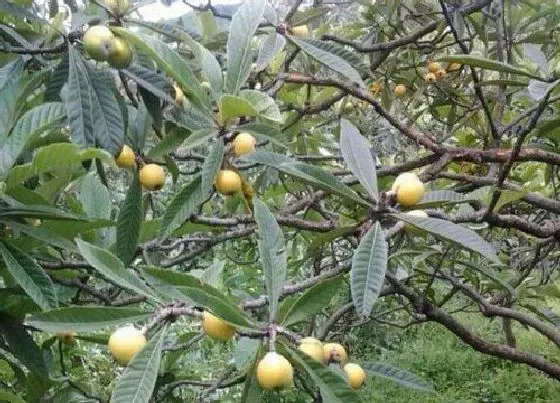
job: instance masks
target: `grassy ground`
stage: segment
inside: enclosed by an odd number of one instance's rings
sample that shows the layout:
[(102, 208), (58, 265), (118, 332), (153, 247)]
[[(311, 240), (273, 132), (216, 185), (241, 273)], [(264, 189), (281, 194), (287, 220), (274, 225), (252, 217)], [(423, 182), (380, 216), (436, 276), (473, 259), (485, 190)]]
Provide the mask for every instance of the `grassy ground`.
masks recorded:
[[(429, 403), (445, 402), (560, 402), (560, 382), (555, 381), (526, 366), (497, 359), (477, 353), (439, 325), (435, 324), (426, 324), (404, 331), (384, 326), (377, 326), (362, 330), (356, 339), (364, 341), (355, 344), (352, 354), (357, 361), (377, 360), (390, 363), (414, 373), (431, 383), (437, 392), (436, 396), (407, 389), (388, 381), (377, 379), (370, 380), (362, 395), (367, 402), (389, 402), (393, 403), (408, 402)], [(537, 352), (556, 362), (560, 362), (560, 351), (535, 333), (521, 328), (514, 328), (517, 336), (519, 348)], [(464, 315), (460, 319), (491, 340), (500, 342), (499, 322), (490, 320), (474, 315)], [(371, 334), (375, 334), (373, 341)]]

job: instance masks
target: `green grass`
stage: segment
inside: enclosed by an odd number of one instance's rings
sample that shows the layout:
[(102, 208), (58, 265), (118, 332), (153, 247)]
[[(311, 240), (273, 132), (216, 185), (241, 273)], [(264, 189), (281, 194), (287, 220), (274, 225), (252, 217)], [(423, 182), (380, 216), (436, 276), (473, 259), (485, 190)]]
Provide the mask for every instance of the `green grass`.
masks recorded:
[[(360, 330), (352, 351), (353, 361), (380, 361), (389, 363), (412, 372), (429, 382), (437, 392), (437, 396), (404, 388), (392, 382), (380, 379), (370, 379), (361, 394), (366, 402), (389, 402), (393, 403), (406, 402), (431, 403), (442, 402), (560, 402), (560, 383), (527, 366), (498, 359), (476, 352), (438, 324), (428, 323), (404, 331), (386, 326), (374, 326)], [(515, 331), (520, 349), (536, 352), (555, 362), (560, 362), (560, 350), (534, 332), (516, 326)], [(482, 335), (492, 341), (501, 342), (501, 336), (498, 321), (493, 321), (474, 315), (463, 315), (458, 318), (475, 329)]]

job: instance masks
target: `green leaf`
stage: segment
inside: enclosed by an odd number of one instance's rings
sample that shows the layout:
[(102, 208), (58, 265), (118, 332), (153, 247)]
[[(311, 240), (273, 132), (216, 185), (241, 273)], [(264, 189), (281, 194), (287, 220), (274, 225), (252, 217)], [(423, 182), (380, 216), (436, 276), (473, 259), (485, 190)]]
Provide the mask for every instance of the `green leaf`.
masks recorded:
[(221, 284), (221, 279), (225, 265), (225, 261), (221, 260), (214, 263), (208, 267), (203, 271), (199, 277), (203, 282), (215, 288), (219, 289)]
[(452, 204), (465, 203), (473, 200), (474, 199), (464, 195), (451, 190), (436, 190), (426, 192), (423, 197), (415, 206), (415, 208), (426, 208), (429, 206), (433, 206), (443, 204)]
[[(311, 39), (302, 39), (291, 36), (289, 36), (289, 40), (297, 46), (304, 52), (323, 65), (328, 68), (335, 71), (353, 82), (358, 84), (363, 87), (364, 84), (360, 75), (351, 64), (351, 60), (347, 61), (335, 53), (341, 53), (340, 48), (334, 44)], [(345, 52), (343, 56), (348, 56), (349, 52)]]
[(17, 284), (19, 284), (28, 296), (43, 310), (47, 310), (58, 307), (58, 299), (52, 282), (41, 266), (36, 263), (32, 258), (14, 246), (6, 242), (0, 242), (0, 255), (4, 261), (5, 267)]
[(237, 130), (245, 132), (252, 134), (259, 139), (264, 141), (268, 141), (276, 145), (285, 149), (288, 149), (287, 140), (281, 131), (281, 130), (274, 126), (268, 124), (260, 123), (251, 123), (236, 127)]
[(166, 155), (177, 149), (185, 139), (187, 135), (186, 131), (177, 128), (171, 130), (167, 132), (163, 138), (153, 147), (148, 151), (147, 156), (151, 158), (161, 157)]
[(58, 64), (54, 69), (52, 73), (49, 81), (46, 86), (45, 91), (44, 97), (45, 101), (61, 101), (60, 93), (63, 87), (68, 80), (69, 72), (69, 54), (65, 53)]
[(68, 123), (70, 127), (71, 137), (72, 142), (83, 147), (95, 145), (95, 136), (94, 119), (92, 101), (92, 90), (85, 64), (79, 52), (74, 48), (70, 46), (69, 53), (69, 69), (67, 86), (66, 91), (63, 91), (63, 99), (68, 118)]
[(153, 298), (153, 294), (143, 282), (131, 272), (127, 270), (121, 260), (107, 250), (94, 245), (77, 238), (76, 241), (78, 248), (84, 259), (106, 278), (111, 281), (122, 287), (145, 296)]
[(107, 187), (105, 187), (95, 172), (91, 172), (84, 176), (81, 183), (80, 190), (77, 197), (81, 204), (88, 218), (95, 219), (101, 219), (106, 220), (110, 219), (111, 213), (111, 199)]
[(22, 56), (18, 56), (11, 61), (0, 68), (0, 89), (2, 89), (5, 85), (21, 75), (25, 66), (25, 61)]
[(213, 94), (221, 94), (223, 89), (223, 81), (222, 70), (220, 65), (216, 58), (211, 52), (201, 45), (199, 45), (199, 48), (203, 75), (210, 84)]
[(537, 79), (538, 80), (542, 80), (540, 77), (536, 76), (524, 69), (510, 65), (509, 64), (493, 60), (470, 55), (456, 55), (452, 56), (448, 56), (437, 59), (442, 62), (466, 64), (472, 67), (476, 67), (484, 69), (525, 76)]
[(263, 401), (263, 392), (258, 383), (256, 376), (256, 371), (258, 363), (262, 355), (263, 348), (261, 342), (256, 346), (258, 347), (255, 355), (250, 367), (248, 368), (241, 398), (241, 403), (259, 403)]
[(92, 114), (94, 125), (94, 129), (97, 146), (101, 147), (113, 155), (117, 155), (122, 147), (124, 140), (124, 128), (123, 117), (118, 103), (113, 90), (114, 83), (111, 74), (106, 71), (97, 70), (87, 65), (87, 70), (91, 86), (91, 100)]
[[(19, 323), (12, 317), (3, 314), (0, 318), (0, 340), (3, 345), (2, 350), (6, 348), (32, 373), (43, 379), (49, 379), (49, 372), (45, 358), (39, 347), (34, 341), (32, 336), (28, 332), (23, 325)], [(0, 357), (3, 355), (0, 349)]]
[(206, 157), (202, 168), (201, 179), (201, 191), (202, 195), (207, 195), (211, 193), (213, 188), (214, 179), (221, 167), (223, 159), (224, 153), (224, 144), (222, 139), (218, 138), (210, 148)]
[(29, 141), (60, 122), (65, 115), (65, 112), (62, 104), (57, 102), (45, 103), (34, 108), (26, 112), (16, 123), (5, 143), (0, 149), (0, 177), (2, 179), (15, 162), (17, 158), (25, 148)]
[(138, 174), (135, 174), (127, 192), (125, 199), (119, 211), (117, 220), (116, 245), (117, 255), (126, 266), (131, 263), (135, 256), (142, 220), (142, 190), (139, 181)]
[(499, 211), (505, 205), (519, 200), (526, 196), (530, 192), (527, 190), (501, 190), (499, 199), (494, 208), (494, 211)]
[(254, 107), (249, 101), (240, 97), (231, 95), (223, 95), (220, 99), (219, 106), (221, 118), (224, 124), (226, 124), (233, 118), (245, 116), (257, 116), (258, 114), (257, 110)]
[(0, 390), (0, 400), (1, 402), (10, 403), (25, 403), (25, 402), (22, 398), (17, 395), (6, 390)]
[(203, 202), (202, 183), (201, 176), (196, 176), (192, 181), (181, 190), (169, 204), (164, 214), (159, 231), (159, 238), (165, 238), (184, 223), (186, 221), (196, 212), (199, 206)]
[(311, 377), (317, 386), (328, 398), (329, 403), (356, 403), (361, 401), (357, 393), (351, 389), (346, 380), (340, 376), (327, 366), (314, 360), (306, 354), (298, 350), (292, 348), (286, 344), (280, 343), (280, 353), (285, 353), (288, 359), (293, 363), (299, 367)]
[(275, 32), (271, 32), (265, 39), (261, 41), (259, 48), (257, 60), (255, 65), (255, 69), (257, 72), (265, 70), (274, 58), (284, 47), (286, 43), (286, 39), (281, 35)]
[(311, 165), (295, 161), (283, 155), (262, 151), (258, 151), (242, 157), (246, 162), (262, 164), (276, 169), (286, 174), (294, 176), (299, 178), (313, 186), (326, 191), (349, 199), (359, 203), (365, 206), (369, 206), (369, 203), (364, 200), (350, 188), (342, 183), (337, 177), (322, 169)]
[(227, 71), (226, 90), (229, 94), (236, 95), (249, 76), (252, 59), (251, 45), (252, 39), (262, 19), (265, 7), (265, 0), (256, 0), (243, 3), (237, 10), (233, 16), (230, 26), (227, 44)]
[(394, 216), (398, 219), (412, 225), (417, 228), (431, 233), (437, 237), (441, 238), (460, 245), (473, 252), (478, 253), (487, 258), (497, 263), (501, 263), (499, 259), (491, 245), (472, 230), (448, 221), (431, 217), (427, 218), (413, 216), (408, 214), (395, 214)]
[(275, 101), (270, 97), (264, 93), (260, 91), (254, 90), (241, 90), (239, 96), (242, 98), (247, 100), (253, 107), (257, 112), (258, 116), (277, 122), (282, 122), (283, 120), (282, 116), (278, 107)]
[(205, 128), (194, 131), (188, 136), (182, 144), (181, 147), (187, 149), (193, 148), (203, 144), (207, 142), (211, 138), (216, 136), (218, 132), (217, 129), (209, 127), (210, 128)]
[(171, 104), (175, 102), (171, 95), (173, 88), (172, 84), (167, 80), (163, 74), (154, 71), (137, 64), (132, 64), (127, 68), (120, 71), (127, 77), (134, 81), (140, 86), (150, 92), (157, 97)]
[(75, 144), (65, 143), (56, 143), (41, 148), (36, 151), (31, 163), (19, 165), (11, 169), (6, 179), (7, 184), (10, 186), (21, 183), (33, 176), (48, 172), (57, 171), (62, 171), (66, 173), (73, 167), (79, 170), (83, 170), (81, 163), (86, 160), (94, 159), (96, 158), (112, 166), (115, 165), (113, 156), (105, 151), (97, 148), (89, 148), (83, 149)]
[(529, 80), (528, 90), (530, 95), (534, 100), (539, 101), (541, 100), (557, 86), (560, 83), (560, 79), (550, 83), (536, 80)]
[(27, 325), (32, 326), (46, 332), (54, 333), (61, 332), (87, 332), (96, 331), (107, 327), (142, 321), (148, 318), (152, 313), (141, 309), (126, 307), (101, 307), (86, 306), (82, 307), (73, 307), (61, 308), (33, 315), (27, 318), (25, 322)]
[(366, 190), (373, 200), (378, 200), (378, 194), (377, 179), (375, 162), (371, 152), (370, 145), (367, 140), (363, 137), (355, 126), (345, 119), (341, 119), (340, 130), (340, 149), (343, 157), (350, 170)]
[(152, 59), (164, 72), (175, 80), (184, 92), (187, 97), (196, 105), (205, 109), (210, 109), (210, 102), (192, 70), (185, 60), (181, 57), (165, 43), (148, 34), (136, 33), (125, 28), (115, 27), (110, 28), (118, 34), (118, 35), (127, 39), (139, 50), (151, 57)]
[(364, 317), (369, 317), (383, 285), (384, 280), (387, 267), (388, 255), (388, 248), (384, 233), (379, 222), (376, 222), (363, 237), (354, 253), (350, 275), (351, 275), (351, 291), (353, 300), (357, 313)]
[(393, 381), (408, 388), (415, 389), (431, 393), (435, 393), (434, 389), (425, 381), (410, 372), (397, 368), (389, 364), (377, 362), (365, 362), (362, 366), (365, 371), (371, 376), (379, 377)]
[(156, 382), (159, 370), (163, 345), (167, 332), (167, 324), (163, 329), (153, 336), (148, 342), (132, 359), (128, 364), (123, 374), (120, 376), (114, 389), (110, 401), (112, 403), (150, 403), (151, 399)]
[[(177, 292), (196, 304), (210, 310), (217, 316), (235, 326), (249, 327), (250, 323), (245, 315), (231, 299), (212, 286), (204, 283), (198, 278), (187, 274), (154, 268), (155, 267), (147, 267), (143, 271), (148, 281), (162, 291), (167, 293), (172, 298), (177, 298)], [(176, 290), (168, 290), (173, 287)]]
[(261, 345), (261, 340), (247, 337), (241, 337), (236, 341), (235, 348), (233, 356), (236, 367), (239, 371), (243, 371), (246, 368), (250, 361), (254, 360), (256, 355), (258, 352)]
[(266, 288), (268, 295), (269, 320), (271, 324), (274, 319), (280, 295), (281, 289), (285, 281), (287, 265), (287, 257), (286, 253), (283, 233), (274, 216), (263, 202), (256, 198), (254, 200), (254, 215), (258, 230), (258, 246), (260, 259), (264, 270)]
[(328, 305), (333, 297), (336, 293), (341, 284), (341, 277), (336, 277), (321, 282), (315, 285), (304, 293), (294, 302), (286, 313), (283, 320), (282, 325), (289, 326), (307, 320), (313, 315), (317, 314)]
[(306, 24), (312, 21), (325, 15), (329, 12), (329, 8), (326, 6), (314, 6), (302, 11), (297, 10), (289, 20), (290, 26), (298, 26)]
[(23, 19), (28, 19), (33, 21), (37, 21), (41, 23), (46, 23), (46, 21), (36, 14), (19, 5), (6, 1), (2, 1), (0, 4), (0, 11), (1, 13), (12, 17), (17, 16)]
[[(36, 227), (28, 225), (21, 224), (11, 220), (9, 221), (5, 220), (4, 223), (9, 225), (15, 230), (20, 231), (30, 237), (62, 249), (64, 249), (75, 252), (78, 251), (74, 243), (52, 231), (47, 228), (43, 225)], [(76, 223), (72, 223), (73, 226)]]

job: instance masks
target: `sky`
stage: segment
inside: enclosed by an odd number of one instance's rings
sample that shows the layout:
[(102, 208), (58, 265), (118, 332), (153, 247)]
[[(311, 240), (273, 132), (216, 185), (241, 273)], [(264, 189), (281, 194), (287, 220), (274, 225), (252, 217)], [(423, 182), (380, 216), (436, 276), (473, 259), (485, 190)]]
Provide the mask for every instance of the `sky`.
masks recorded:
[[(173, 2), (169, 7), (165, 6), (158, 1), (158, 2), (141, 7), (138, 11), (146, 21), (157, 21), (161, 19), (177, 17), (192, 9), (186, 5), (180, 0)], [(212, 5), (223, 4), (234, 4), (239, 3), (243, 0), (212, 0)], [(194, 0), (190, 2), (195, 5), (205, 5), (206, 1)]]

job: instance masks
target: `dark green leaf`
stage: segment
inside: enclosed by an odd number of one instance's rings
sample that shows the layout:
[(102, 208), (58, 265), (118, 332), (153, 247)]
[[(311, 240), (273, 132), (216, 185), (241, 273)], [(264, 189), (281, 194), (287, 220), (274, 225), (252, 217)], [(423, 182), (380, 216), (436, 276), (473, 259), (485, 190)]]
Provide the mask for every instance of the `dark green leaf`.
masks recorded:
[(395, 382), (406, 387), (431, 393), (435, 393), (432, 387), (425, 381), (419, 378), (415, 375), (411, 373), (388, 364), (377, 362), (368, 362), (363, 364), (363, 368), (368, 374), (368, 375), (381, 377)]
[(249, 76), (250, 68), (252, 60), (251, 46), (251, 42), (261, 20), (264, 12), (265, 4), (265, 0), (253, 0), (255, 1), (246, 2), (241, 5), (233, 16), (230, 27), (227, 45), (227, 72), (226, 89), (229, 94), (236, 95)]
[(142, 192), (137, 173), (135, 174), (119, 212), (117, 220), (117, 239), (116, 243), (117, 255), (123, 262), (126, 265), (130, 264), (136, 255), (136, 251), (142, 218)]
[(324, 364), (316, 361), (304, 353), (292, 348), (286, 344), (281, 343), (279, 347), (281, 347), (280, 353), (286, 353), (288, 359), (307, 373), (321, 390), (329, 398), (329, 402), (335, 403), (356, 403), (361, 401), (358, 395), (350, 387), (347, 381)]
[(254, 107), (249, 101), (240, 97), (231, 95), (223, 95), (220, 100), (219, 104), (220, 114), (222, 121), (226, 124), (233, 118), (241, 117), (245, 116), (248, 117), (257, 116), (258, 114), (257, 110)]
[(336, 177), (330, 173), (320, 168), (293, 160), (283, 155), (262, 151), (259, 151), (243, 156), (244, 160), (251, 163), (257, 163), (272, 167), (284, 173), (297, 177), (310, 184), (319, 188), (357, 202), (365, 206), (369, 206), (369, 203), (362, 199), (351, 189), (345, 185)]
[(128, 364), (123, 374), (120, 376), (114, 389), (110, 401), (112, 403), (149, 403), (155, 386), (159, 370), (163, 345), (167, 331), (167, 325), (154, 336), (148, 342), (132, 359)]
[(326, 67), (335, 71), (353, 82), (357, 83), (361, 86), (365, 86), (360, 75), (351, 64), (355, 62), (355, 60), (347, 60), (336, 54), (338, 53), (347, 58), (351, 53), (347, 51), (342, 52), (342, 48), (331, 43), (310, 39), (301, 39), (290, 35), (289, 40), (299, 47), (301, 50)]
[(137, 48), (151, 57), (162, 70), (176, 81), (189, 99), (196, 105), (205, 109), (209, 109), (210, 103), (208, 97), (204, 92), (194, 73), (185, 60), (181, 57), (165, 43), (150, 35), (133, 32), (124, 28), (111, 28), (121, 36), (127, 39)]
[(286, 253), (283, 233), (274, 216), (263, 202), (256, 198), (254, 200), (254, 215), (258, 228), (258, 244), (260, 260), (264, 270), (266, 290), (268, 294), (268, 299), (269, 319), (271, 323), (274, 319), (281, 290), (285, 280), (287, 267), (287, 257)]
[(388, 253), (388, 248), (384, 233), (379, 222), (375, 223), (362, 238), (358, 247), (355, 251), (352, 261), (351, 276), (351, 286), (352, 298), (358, 314), (365, 317), (369, 317), (383, 285), (384, 280), (387, 267)]
[(92, 100), (92, 90), (85, 64), (79, 52), (71, 46), (69, 53), (69, 69), (67, 87), (63, 95), (64, 104), (67, 112), (71, 135), (71, 141), (83, 147), (95, 145), (94, 118)]
[(327, 307), (341, 284), (341, 277), (336, 277), (321, 282), (315, 285), (297, 298), (285, 315), (282, 324), (288, 326), (307, 320), (314, 315), (318, 313), (323, 309)]
[(12, 277), (23, 289), (30, 298), (40, 307), (44, 310), (48, 310), (58, 306), (58, 299), (52, 282), (41, 266), (40, 266), (29, 256), (20, 250), (6, 242), (0, 242), (0, 255), (4, 261), (5, 267)]
[(340, 132), (340, 147), (341, 153), (346, 163), (351, 171), (368, 193), (374, 200), (378, 199), (377, 177), (376, 172), (375, 162), (370, 149), (370, 144), (350, 122), (345, 119), (341, 119)]
[(111, 281), (124, 288), (148, 297), (153, 297), (152, 293), (146, 285), (132, 272), (127, 270), (121, 260), (107, 250), (94, 245), (77, 238), (76, 243), (84, 259), (105, 277)]
[(131, 64), (128, 68), (121, 70), (125, 76), (131, 79), (139, 85), (159, 98), (172, 104), (175, 102), (171, 95), (173, 87), (163, 74), (154, 71), (137, 64)]
[(206, 157), (202, 168), (201, 179), (201, 191), (202, 195), (210, 194), (213, 188), (214, 179), (221, 167), (223, 159), (224, 153), (224, 144), (222, 139), (218, 138), (210, 148)]
[(135, 308), (125, 307), (70, 307), (66, 308), (61, 308), (33, 315), (26, 319), (25, 323), (46, 332), (56, 333), (57, 332), (85, 332), (96, 331), (111, 326), (142, 321), (148, 318), (153, 313)]
[(443, 62), (464, 64), (484, 69), (525, 76), (537, 79), (538, 80), (542, 80), (541, 78), (534, 75), (524, 69), (510, 65), (509, 64), (493, 60), (470, 55), (455, 55), (439, 58), (438, 61), (443, 61)]
[(395, 217), (422, 230), (429, 232), (438, 237), (460, 245), (473, 252), (478, 253), (487, 258), (499, 264), (500, 261), (491, 245), (472, 230), (446, 220), (434, 218), (428, 218), (418, 217), (407, 214), (395, 214)]
[(167, 236), (182, 225), (186, 221), (196, 212), (199, 206), (203, 202), (202, 183), (201, 176), (196, 176), (191, 182), (182, 189), (180, 193), (176, 195), (174, 199), (169, 203), (162, 220), (159, 232), (159, 237), (163, 238)]

